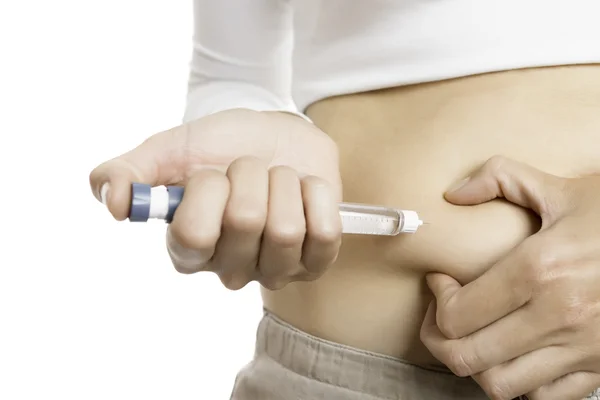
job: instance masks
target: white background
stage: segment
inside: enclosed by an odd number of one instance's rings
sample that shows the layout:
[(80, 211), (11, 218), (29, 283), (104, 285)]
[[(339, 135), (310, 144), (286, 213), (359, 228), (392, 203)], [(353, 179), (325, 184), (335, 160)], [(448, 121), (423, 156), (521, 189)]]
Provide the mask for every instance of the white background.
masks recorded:
[(261, 302), (256, 284), (237, 292), (226, 291), (213, 274), (182, 276), (172, 268), (164, 246), (165, 225), (116, 222), (90, 192), (87, 175), (99, 163), (130, 149), (152, 134), (179, 124), (183, 115), (189, 62), (191, 58), (192, 0), (106, 0), (99, 2), (75, 0), (0, 1), (0, 166), (2, 174), (0, 264), (0, 400), (36, 399), (84, 400), (101, 399), (228, 399), (236, 372), (252, 358), (256, 326), (261, 315)]

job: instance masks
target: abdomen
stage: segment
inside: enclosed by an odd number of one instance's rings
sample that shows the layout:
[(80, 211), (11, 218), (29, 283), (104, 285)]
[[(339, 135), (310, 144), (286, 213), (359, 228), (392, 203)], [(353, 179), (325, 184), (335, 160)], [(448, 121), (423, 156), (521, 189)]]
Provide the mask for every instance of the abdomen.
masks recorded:
[(391, 237), (345, 236), (338, 262), (317, 282), (293, 284), (278, 292), (264, 292), (265, 306), (299, 328), (327, 339), (364, 349), (428, 363), (428, 356), (418, 342), (418, 332), (424, 311), (431, 298), (423, 282), (423, 275), (429, 271), (444, 272), (465, 283), (477, 277), (528, 236), (539, 230), (539, 219), (529, 211), (500, 200), (469, 207), (451, 205), (443, 199), (443, 192), (495, 155), (513, 158), (554, 174), (568, 176), (600, 169), (600, 66), (585, 66), (513, 71), (326, 99), (311, 106), (307, 115), (339, 144), (345, 201), (376, 204), (416, 210), (427, 223), (416, 234)]

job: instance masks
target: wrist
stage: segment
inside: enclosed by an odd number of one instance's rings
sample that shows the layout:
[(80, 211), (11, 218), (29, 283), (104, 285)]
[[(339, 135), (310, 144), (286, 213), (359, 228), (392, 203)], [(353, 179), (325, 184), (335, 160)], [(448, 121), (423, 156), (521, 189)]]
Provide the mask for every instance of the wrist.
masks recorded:
[(298, 111), (294, 111), (282, 110), (273, 111), (269, 110), (270, 111), (263, 111), (261, 112), (268, 115), (271, 114), (276, 114), (284, 116), (288, 116), (294, 118), (298, 118), (307, 122), (311, 124), (314, 124), (312, 120), (309, 117), (302, 113)]

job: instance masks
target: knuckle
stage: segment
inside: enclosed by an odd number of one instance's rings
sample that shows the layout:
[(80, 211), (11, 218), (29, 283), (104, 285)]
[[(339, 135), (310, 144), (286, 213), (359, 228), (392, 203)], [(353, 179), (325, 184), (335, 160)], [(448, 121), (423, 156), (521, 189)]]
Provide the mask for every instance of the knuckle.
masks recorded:
[(314, 281), (321, 277), (323, 273), (325, 270), (325, 268), (321, 268), (318, 270), (313, 270), (298, 275), (295, 280), (299, 281), (308, 282)]
[(332, 199), (336, 199), (342, 193), (337, 193), (338, 190), (341, 190), (341, 185), (338, 189), (329, 181), (323, 178), (317, 176), (311, 175), (306, 175), (301, 180), (301, 184), (303, 192), (307, 193), (311, 193), (318, 192), (321, 196), (325, 194)]
[(499, 155), (494, 155), (487, 160), (485, 164), (485, 168), (491, 172), (497, 171), (502, 169), (505, 165), (507, 161), (507, 158), (503, 156)]
[(588, 316), (589, 316), (591, 307), (586, 306), (584, 301), (577, 297), (571, 297), (565, 299), (565, 303), (562, 307), (562, 312), (559, 313), (559, 322), (562, 328), (565, 329), (577, 331), (588, 321)]
[(268, 285), (274, 284), (278, 284), (282, 282), (286, 282), (287, 283), (293, 280), (298, 280), (297, 277), (304, 272), (303, 267), (299, 264), (288, 264), (278, 265), (277, 268), (272, 268), (266, 267), (264, 264), (260, 265), (259, 263), (259, 268), (261, 279), (261, 283), (264, 282)]
[(184, 248), (189, 249), (206, 249), (214, 247), (219, 237), (219, 232), (212, 232), (206, 229), (197, 228), (194, 224), (190, 224), (172, 228), (173, 239)]
[(523, 277), (530, 283), (538, 287), (546, 283), (552, 279), (554, 270), (561, 264), (555, 248), (542, 243), (535, 243), (527, 246), (523, 249), (525, 263), (523, 271)]
[(293, 223), (280, 223), (278, 224), (268, 224), (265, 230), (265, 235), (270, 241), (276, 245), (284, 247), (291, 247), (299, 244), (303, 242), (306, 231), (305, 224)]
[(535, 263), (537, 264), (537, 268), (541, 275), (543, 276), (555, 269), (561, 265), (561, 261), (557, 253), (556, 249), (546, 247), (541, 249), (538, 255), (535, 259)]
[(247, 276), (240, 274), (232, 273), (234, 274), (219, 274), (219, 278), (224, 287), (232, 291), (237, 291), (245, 287), (250, 281)]
[(289, 282), (290, 284), (290, 279), (284, 278), (263, 278), (260, 282), (262, 286), (269, 290), (274, 291), (280, 290), (284, 288)]
[(313, 240), (321, 244), (330, 245), (341, 244), (342, 227), (341, 224), (334, 225), (332, 224), (321, 224), (309, 230), (308, 234), (311, 238)]
[(223, 227), (246, 232), (251, 232), (262, 231), (264, 227), (266, 219), (266, 210), (256, 206), (246, 205), (247, 206), (235, 207), (227, 207), (223, 217)]
[(330, 266), (334, 263), (331, 261), (319, 260), (321, 261), (317, 261), (308, 263), (303, 263), (304, 265), (306, 277), (305, 278), (303, 274), (302, 280), (308, 281), (316, 279), (323, 275), (328, 268)]
[(447, 361), (446, 365), (454, 374), (460, 377), (467, 377), (473, 374), (470, 366), (463, 355), (456, 347), (452, 347), (449, 352), (447, 357)]
[(480, 374), (477, 380), (479, 384), (486, 394), (493, 400), (511, 400), (513, 397), (510, 392), (509, 388), (505, 381), (501, 379), (492, 371), (488, 370)]

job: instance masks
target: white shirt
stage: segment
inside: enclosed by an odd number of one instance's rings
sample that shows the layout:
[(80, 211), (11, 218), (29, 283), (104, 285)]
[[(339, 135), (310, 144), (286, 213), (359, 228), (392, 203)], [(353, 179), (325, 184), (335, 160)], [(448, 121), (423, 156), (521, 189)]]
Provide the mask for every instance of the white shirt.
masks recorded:
[(234, 108), (287, 111), (301, 115), (311, 103), (330, 96), (517, 68), (588, 63), (600, 63), (600, 0), (264, 0), (194, 0), (194, 45), (185, 120), (195, 119), (218, 111)]

